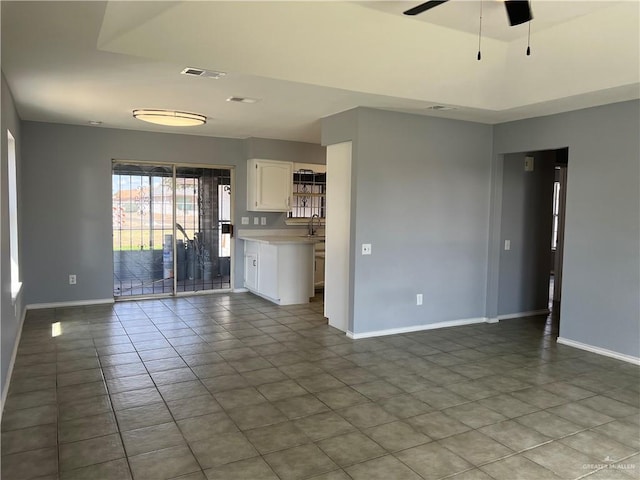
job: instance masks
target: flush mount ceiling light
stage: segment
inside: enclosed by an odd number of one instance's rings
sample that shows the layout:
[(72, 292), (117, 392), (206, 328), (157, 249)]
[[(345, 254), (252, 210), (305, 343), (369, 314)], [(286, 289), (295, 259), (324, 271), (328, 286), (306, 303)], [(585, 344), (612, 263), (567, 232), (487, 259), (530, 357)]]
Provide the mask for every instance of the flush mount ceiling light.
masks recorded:
[(177, 111), (152, 109), (137, 109), (133, 111), (133, 116), (137, 119), (151, 123), (168, 126), (196, 126), (205, 124), (207, 119), (206, 116), (194, 113)]

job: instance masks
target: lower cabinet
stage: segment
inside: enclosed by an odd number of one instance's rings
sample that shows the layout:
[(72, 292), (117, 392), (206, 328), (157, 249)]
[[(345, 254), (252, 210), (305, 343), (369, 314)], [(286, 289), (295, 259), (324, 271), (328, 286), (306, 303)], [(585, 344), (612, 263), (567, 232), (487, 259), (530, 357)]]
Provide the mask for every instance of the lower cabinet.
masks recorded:
[(313, 244), (305, 243), (297, 243), (273, 244), (255, 241), (245, 240), (245, 287), (252, 292), (279, 305), (301, 304), (309, 302), (309, 298), (314, 295), (314, 251)]
[(258, 284), (258, 269), (257, 264), (258, 258), (257, 253), (249, 253), (245, 255), (245, 287), (249, 289), (256, 289)]

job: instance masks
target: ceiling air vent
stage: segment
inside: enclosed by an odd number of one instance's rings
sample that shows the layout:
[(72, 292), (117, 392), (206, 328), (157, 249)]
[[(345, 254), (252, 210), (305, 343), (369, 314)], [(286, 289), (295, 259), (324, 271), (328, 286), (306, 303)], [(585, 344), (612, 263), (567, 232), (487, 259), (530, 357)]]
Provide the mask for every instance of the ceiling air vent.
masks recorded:
[(260, 100), (256, 99), (247, 97), (240, 97), (232, 96), (227, 99), (228, 102), (246, 103), (250, 103), (250, 104), (258, 102)]
[(443, 111), (456, 110), (457, 108), (453, 106), (443, 105), (434, 105), (426, 108), (429, 110), (439, 111)]
[(218, 79), (226, 75), (226, 73), (218, 71), (207, 70), (191, 67), (187, 67), (180, 73), (182, 74), (209, 78)]

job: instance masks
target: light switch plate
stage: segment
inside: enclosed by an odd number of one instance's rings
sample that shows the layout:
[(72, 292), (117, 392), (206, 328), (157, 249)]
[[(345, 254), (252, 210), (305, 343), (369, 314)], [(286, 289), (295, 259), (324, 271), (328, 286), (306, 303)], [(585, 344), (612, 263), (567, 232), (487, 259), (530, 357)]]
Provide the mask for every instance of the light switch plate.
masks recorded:
[(530, 172), (534, 171), (534, 157), (530, 156), (526, 156), (525, 159), (525, 170), (526, 172)]
[(241, 217), (241, 224), (244, 225), (249, 225), (249, 217)]
[(362, 244), (362, 255), (371, 255), (372, 252), (372, 248), (371, 244)]
[(253, 217), (253, 224), (255, 225), (259, 225), (259, 221), (260, 221), (259, 217)]
[(267, 218), (265, 217), (261, 217), (261, 225), (263, 225), (263, 226), (267, 225)]
[(504, 245), (504, 249), (505, 251), (509, 251), (511, 248), (511, 241), (509, 240), (505, 240)]

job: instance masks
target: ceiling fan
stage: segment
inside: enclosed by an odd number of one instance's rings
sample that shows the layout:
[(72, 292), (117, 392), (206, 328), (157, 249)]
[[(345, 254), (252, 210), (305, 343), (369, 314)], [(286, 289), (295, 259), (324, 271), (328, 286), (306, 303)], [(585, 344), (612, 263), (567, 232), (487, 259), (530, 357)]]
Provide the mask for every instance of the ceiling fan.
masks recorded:
[[(528, 0), (503, 0), (506, 8), (509, 21), (511, 26), (518, 25), (529, 21), (533, 18)], [(405, 15), (417, 15), (445, 3), (450, 0), (429, 0), (404, 12)]]

